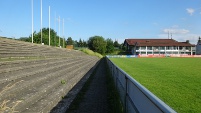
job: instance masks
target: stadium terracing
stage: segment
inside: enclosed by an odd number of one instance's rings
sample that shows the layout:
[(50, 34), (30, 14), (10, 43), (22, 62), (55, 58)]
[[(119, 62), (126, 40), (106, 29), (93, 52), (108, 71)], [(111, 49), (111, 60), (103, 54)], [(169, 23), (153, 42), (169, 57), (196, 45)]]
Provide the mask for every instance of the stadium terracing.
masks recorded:
[[(45, 112), (43, 113), (50, 112), (53, 107), (57, 105), (60, 100), (70, 93), (70, 90), (81, 80), (86, 77), (88, 77), (100, 59), (94, 56), (90, 56), (80, 51), (63, 49), (65, 48), (52, 47), (45, 45), (35, 44), (26, 42), (18, 41), (12, 39), (0, 38), (0, 105), (1, 107), (0, 112), (16, 112), (25, 113), (30, 112), (34, 113)], [(71, 102), (75, 96), (70, 96), (67, 100), (67, 102)], [(69, 103), (65, 103), (66, 107), (68, 107)], [(75, 91), (72, 93), (76, 95)]]

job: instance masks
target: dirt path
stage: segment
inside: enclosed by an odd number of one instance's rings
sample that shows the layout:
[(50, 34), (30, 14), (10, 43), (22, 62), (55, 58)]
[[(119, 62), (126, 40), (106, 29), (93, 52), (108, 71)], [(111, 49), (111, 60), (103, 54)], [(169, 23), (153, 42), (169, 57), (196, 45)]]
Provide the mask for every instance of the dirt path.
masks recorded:
[(87, 91), (85, 93), (82, 100), (79, 104), (79, 107), (77, 109), (73, 110), (67, 111), (67, 113), (106, 113), (108, 112), (108, 108), (107, 91), (107, 87), (106, 68), (104, 63), (104, 59), (103, 61), (102, 59), (98, 67), (96, 72), (91, 81)]

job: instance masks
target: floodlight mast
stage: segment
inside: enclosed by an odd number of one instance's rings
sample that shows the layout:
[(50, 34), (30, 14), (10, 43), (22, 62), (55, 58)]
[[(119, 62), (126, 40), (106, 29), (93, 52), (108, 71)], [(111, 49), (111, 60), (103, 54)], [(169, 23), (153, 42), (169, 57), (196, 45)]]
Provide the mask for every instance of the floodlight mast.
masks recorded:
[(33, 0), (32, 1), (32, 44), (33, 42)]
[(64, 17), (63, 19), (63, 49), (64, 47)]
[(42, 43), (42, 0), (41, 1), (41, 45)]
[[(56, 31), (55, 30), (54, 40), (54, 46), (56, 46)], [(55, 21), (54, 25), (54, 29), (56, 30), (56, 11), (55, 13), (55, 17), (54, 21)]]
[(49, 47), (50, 45), (50, 5), (49, 7)]
[(59, 25), (59, 48), (60, 46), (60, 15), (58, 19)]

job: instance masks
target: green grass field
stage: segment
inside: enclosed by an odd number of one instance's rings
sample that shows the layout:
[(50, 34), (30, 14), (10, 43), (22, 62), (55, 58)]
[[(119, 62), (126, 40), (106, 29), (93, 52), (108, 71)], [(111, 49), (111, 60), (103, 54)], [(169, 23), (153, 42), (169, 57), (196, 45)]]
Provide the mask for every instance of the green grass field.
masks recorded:
[(158, 97), (167, 104), (179, 113), (201, 113), (201, 58), (110, 58), (113, 62), (139, 82)]

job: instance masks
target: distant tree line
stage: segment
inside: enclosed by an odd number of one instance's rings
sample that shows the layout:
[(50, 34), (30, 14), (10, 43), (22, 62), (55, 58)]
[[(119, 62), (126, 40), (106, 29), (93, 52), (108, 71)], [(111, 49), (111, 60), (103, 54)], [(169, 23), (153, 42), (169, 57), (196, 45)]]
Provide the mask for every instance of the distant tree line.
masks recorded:
[(89, 41), (87, 41), (80, 39), (78, 40), (80, 41), (75, 40), (75, 41), (70, 37), (69, 36), (67, 40), (66, 41), (67, 45), (74, 45), (74, 47), (78, 47), (82, 48), (82, 47), (91, 49), (92, 50), (95, 52), (101, 53), (102, 54), (109, 53), (113, 53), (115, 49), (115, 48), (119, 48), (117, 49), (121, 48), (121, 46), (117, 41), (113, 42), (111, 38), (105, 39), (101, 36), (95, 36), (91, 37), (87, 40)]
[[(83, 47), (88, 48), (94, 51), (95, 52), (99, 52), (97, 53), (104, 54), (113, 53), (115, 49), (120, 48), (121, 48), (121, 46), (116, 39), (113, 43), (113, 40), (110, 38), (108, 38), (106, 39), (101, 36), (91, 36), (87, 41), (83, 40), (80, 37), (79, 41), (75, 40), (74, 40), (70, 37), (69, 36), (66, 40), (61, 37), (60, 38), (60, 46), (62, 46), (66, 47), (66, 45), (74, 45), (74, 47)], [(41, 31), (37, 32), (39, 33), (34, 32), (33, 35), (33, 42), (36, 43), (40, 44), (43, 43), (46, 45), (49, 45), (49, 28), (43, 28), (42, 31), (42, 43), (41, 40)], [(53, 46), (59, 46), (59, 37), (56, 32), (52, 29), (50, 29), (50, 45)], [(23, 37), (18, 40), (29, 42), (32, 42), (32, 39), (31, 34), (28, 38)], [(63, 41), (65, 42), (63, 46)]]

